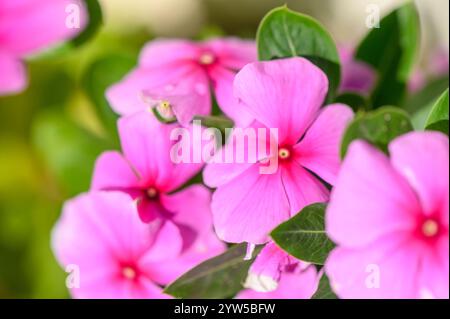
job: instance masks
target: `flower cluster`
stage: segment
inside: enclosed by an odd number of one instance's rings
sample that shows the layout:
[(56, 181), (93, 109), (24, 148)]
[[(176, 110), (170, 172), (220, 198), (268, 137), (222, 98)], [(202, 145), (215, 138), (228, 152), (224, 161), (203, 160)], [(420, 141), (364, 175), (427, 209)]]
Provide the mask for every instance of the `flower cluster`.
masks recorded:
[[(63, 268), (76, 271), (67, 286), (74, 298), (171, 298), (166, 287), (197, 265), (227, 252), (227, 245), (241, 244), (247, 246), (248, 273), (236, 298), (312, 298), (324, 282), (328, 282), (332, 292), (341, 298), (449, 298), (449, 136), (435, 130), (390, 132), (391, 114), (359, 128), (360, 135), (348, 129), (363, 118), (364, 112), (339, 100), (334, 92), (358, 95), (363, 101), (383, 88), (383, 73), (375, 71), (375, 63), (356, 61), (352, 50), (342, 47), (339, 53), (335, 46), (325, 55), (328, 36), (321, 30), (318, 41), (309, 46), (320, 48), (320, 59), (303, 54), (289, 38), (290, 56), (277, 49), (272, 59), (258, 62), (255, 42), (236, 38), (216, 38), (200, 42), (170, 39), (156, 39), (145, 45), (140, 55), (138, 65), (119, 82), (112, 85), (105, 92), (106, 100), (119, 117), (117, 124), (121, 149), (103, 152), (95, 163), (90, 190), (66, 202), (52, 233), (52, 250)], [(42, 0), (26, 0), (14, 2), (4, 0), (0, 5), (0, 95), (24, 89), (26, 80), (22, 58), (44, 47), (75, 36), (79, 31), (67, 27), (60, 15), (70, 1)], [(320, 215), (298, 227), (298, 254), (278, 242), (273, 233), (318, 203), (325, 208), (323, 229), (319, 229)], [(218, 129), (212, 134), (207, 122), (198, 118), (233, 123), (234, 129), (227, 140), (217, 139)], [(329, 66), (338, 63), (341, 55), (341, 82), (338, 86)], [(406, 81), (394, 83), (399, 90), (408, 87)], [(83, 5), (81, 27), (88, 23)], [(31, 29), (37, 34), (32, 38), (24, 31)], [(310, 257), (298, 258), (311, 248)], [(308, 32), (314, 29), (313, 21), (308, 21)], [(381, 102), (385, 96), (376, 96)]]

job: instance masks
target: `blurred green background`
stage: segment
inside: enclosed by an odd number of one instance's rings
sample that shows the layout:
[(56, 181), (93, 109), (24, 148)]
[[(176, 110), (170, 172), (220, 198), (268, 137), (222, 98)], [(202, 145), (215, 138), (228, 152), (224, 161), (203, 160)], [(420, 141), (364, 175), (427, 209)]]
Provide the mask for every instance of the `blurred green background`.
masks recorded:
[[(30, 85), (26, 91), (16, 96), (0, 97), (0, 298), (62, 298), (69, 297), (64, 284), (65, 274), (55, 261), (50, 248), (50, 232), (65, 200), (88, 189), (94, 161), (101, 151), (118, 147), (115, 125), (116, 116), (109, 108), (103, 95), (106, 87), (117, 81), (134, 66), (140, 49), (145, 42), (157, 36), (182, 37), (201, 39), (215, 35), (235, 35), (254, 38), (259, 21), (270, 8), (287, 3), (290, 8), (312, 15), (322, 22), (331, 32), (338, 43), (352, 44), (365, 34), (366, 4), (377, 3), (384, 12), (404, 1), (398, 0), (317, 0), (311, 1), (241, 0), (104, 0), (101, 2), (104, 19), (103, 24), (93, 38), (83, 45), (70, 51), (53, 50), (27, 60)], [(418, 0), (417, 4), (423, 24), (422, 56), (416, 67), (426, 73), (432, 53), (443, 48), (448, 52), (448, 0)], [(438, 79), (431, 76), (429, 85), (409, 100), (417, 102), (419, 96), (421, 105), (429, 104), (442, 87), (448, 85), (448, 73)], [(415, 114), (416, 123), (423, 121), (424, 110), (417, 112), (415, 106), (409, 106), (410, 111)]]

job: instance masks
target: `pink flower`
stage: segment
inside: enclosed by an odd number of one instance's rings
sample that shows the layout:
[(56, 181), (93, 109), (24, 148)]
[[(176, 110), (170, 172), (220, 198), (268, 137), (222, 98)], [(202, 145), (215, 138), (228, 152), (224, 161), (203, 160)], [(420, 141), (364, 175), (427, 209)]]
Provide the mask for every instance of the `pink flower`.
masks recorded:
[(326, 263), (326, 270), (335, 291), (341, 298), (413, 298), (426, 297), (449, 298), (449, 237), (448, 228), (449, 206), (449, 150), (448, 137), (438, 132), (412, 132), (397, 138), (389, 144), (390, 158), (365, 142), (355, 141), (350, 147), (332, 194), (326, 217), (326, 228), (330, 236), (339, 246), (331, 254)]
[[(339, 104), (330, 105), (321, 110), (321, 106), (327, 93), (328, 83), (326, 76), (322, 71), (304, 58), (292, 58), (265, 62), (250, 63), (237, 74), (234, 84), (235, 96), (240, 99), (241, 107), (255, 118), (254, 127), (278, 128), (277, 151), (272, 148), (269, 157), (278, 161), (278, 168), (274, 174), (260, 174), (261, 162), (252, 163), (210, 164), (205, 168), (204, 179), (207, 185), (218, 188), (213, 195), (212, 208), (215, 228), (219, 237), (228, 242), (247, 242), (255, 244), (267, 242), (269, 232), (276, 226), (300, 211), (304, 206), (316, 202), (325, 202), (328, 198), (328, 190), (309, 170), (316, 174), (329, 183), (333, 185), (340, 163), (338, 153), (341, 136), (346, 125), (354, 115), (349, 107)], [(236, 155), (245, 154), (247, 150), (238, 150)], [(233, 143), (225, 147), (234, 147)]]
[(113, 109), (118, 113), (122, 115), (130, 114), (148, 107), (155, 107), (159, 111), (163, 109), (163, 116), (169, 119), (176, 117), (181, 124), (185, 125), (190, 122), (195, 115), (209, 115), (211, 111), (211, 96), (209, 92), (210, 85), (212, 86), (219, 105), (226, 115), (239, 123), (247, 123), (252, 119), (238, 109), (232, 93), (232, 83), (236, 72), (245, 65), (256, 60), (256, 49), (253, 42), (228, 38), (211, 40), (201, 43), (197, 43), (185, 40), (170, 40), (164, 39), (152, 41), (143, 50), (140, 57), (139, 66), (133, 71), (121, 82), (111, 87), (107, 92), (107, 97)]
[(209, 240), (205, 237), (194, 247), (188, 250), (183, 249), (183, 233), (171, 223), (150, 226), (142, 223), (139, 219), (134, 201), (123, 192), (94, 192), (81, 195), (65, 204), (62, 216), (53, 230), (52, 239), (53, 250), (62, 267), (71, 272), (67, 282), (74, 298), (169, 298), (162, 291), (160, 285), (166, 285), (202, 260), (210, 257), (218, 251), (218, 244), (211, 231)]
[[(209, 223), (210, 216), (209, 212), (210, 194), (208, 189), (200, 185), (193, 185), (181, 191), (173, 193), (202, 169), (202, 163), (187, 164), (183, 163), (177, 164), (171, 160), (171, 149), (178, 141), (170, 139), (171, 131), (179, 127), (175, 124), (161, 124), (150, 111), (141, 111), (132, 115), (121, 118), (118, 122), (118, 127), (123, 153), (112, 151), (105, 152), (98, 158), (95, 166), (91, 188), (95, 190), (118, 190), (128, 194), (137, 201), (137, 207), (141, 221), (148, 223), (158, 218), (173, 219), (177, 220), (181, 218), (183, 223), (195, 225), (201, 221)], [(191, 215), (197, 213), (199, 220)]]
[[(86, 23), (86, 16), (85, 9), (82, 1), (68, 0), (2, 0), (0, 4), (0, 68), (1, 72), (0, 83), (0, 95), (16, 93), (24, 90), (27, 85), (26, 70), (22, 61), (26, 56), (36, 53), (67, 39), (71, 38), (81, 31)], [(66, 26), (66, 21), (71, 11), (66, 12), (66, 8), (70, 8), (69, 4), (75, 4), (79, 5), (80, 13), (80, 28), (70, 28)]]
[(342, 93), (347, 92), (358, 93), (356, 94), (367, 95), (371, 91), (375, 83), (376, 77), (376, 72), (367, 64), (361, 61), (355, 60), (353, 56), (354, 54), (354, 50), (346, 46), (341, 45), (338, 49), (339, 49), (339, 53), (341, 62), (341, 79), (339, 91)]
[(237, 298), (244, 299), (310, 299), (317, 289), (319, 276), (314, 266), (310, 266), (290, 256), (279, 248), (273, 242), (269, 242), (262, 250), (249, 270), (249, 275), (244, 285), (247, 289), (238, 294)]

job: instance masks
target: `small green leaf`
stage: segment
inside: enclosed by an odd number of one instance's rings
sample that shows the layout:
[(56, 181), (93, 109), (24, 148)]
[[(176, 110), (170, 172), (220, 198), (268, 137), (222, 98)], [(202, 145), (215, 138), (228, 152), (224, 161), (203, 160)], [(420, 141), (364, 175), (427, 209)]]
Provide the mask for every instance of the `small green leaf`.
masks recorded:
[(356, 59), (363, 61), (374, 67), (378, 73), (378, 79), (377, 84), (371, 96), (371, 104), (373, 108), (377, 108), (383, 105), (400, 105), (406, 95), (406, 85), (415, 63), (418, 52), (419, 44), (419, 36), (420, 32), (419, 19), (416, 7), (412, 2), (408, 2), (392, 12), (381, 20), (379, 28), (373, 28), (363, 40), (357, 49), (355, 55)]
[(328, 277), (324, 273), (320, 279), (318, 288), (314, 295), (313, 294), (312, 299), (337, 299), (337, 297), (331, 288)]
[(178, 298), (188, 298), (197, 299), (195, 298), (209, 299), (228, 298), (233, 296), (244, 288), (242, 285), (247, 276), (248, 270), (253, 260), (244, 260), (246, 253), (246, 244), (240, 244), (231, 248), (224, 253), (216, 257), (206, 261), (189, 271), (167, 287), (164, 292)]
[(257, 34), (257, 43), (259, 58), (261, 60), (269, 60), (281, 58), (300, 56), (307, 58), (317, 65), (327, 74), (330, 83), (329, 94), (333, 94), (339, 85), (340, 77), (340, 62), (336, 46), (331, 36), (319, 22), (308, 16), (288, 9), (286, 5), (272, 10), (264, 17), (259, 26)]
[(448, 135), (449, 133), (449, 90), (447, 89), (439, 98), (433, 107), (430, 113), (426, 122), (425, 128), (428, 130), (434, 130), (442, 132)]
[(329, 253), (334, 247), (333, 243), (326, 235), (324, 224), (324, 217), (326, 205), (321, 203), (316, 203), (303, 208), (301, 212), (286, 222), (277, 227), (270, 235), (279, 247), (298, 259), (316, 264), (323, 264)]
[(365, 140), (374, 145), (386, 153), (389, 142), (398, 136), (413, 130), (411, 122), (407, 113), (400, 109), (393, 107), (384, 107), (368, 113), (362, 113), (353, 120), (347, 128), (344, 134), (341, 144), (341, 158), (344, 158), (349, 146), (354, 140), (361, 139)]

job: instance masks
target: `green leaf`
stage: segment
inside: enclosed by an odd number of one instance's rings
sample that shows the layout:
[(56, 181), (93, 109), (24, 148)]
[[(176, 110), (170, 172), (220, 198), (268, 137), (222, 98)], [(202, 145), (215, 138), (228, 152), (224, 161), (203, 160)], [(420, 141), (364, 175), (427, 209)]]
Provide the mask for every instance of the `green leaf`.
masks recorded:
[(244, 260), (246, 253), (246, 244), (240, 244), (231, 248), (224, 253), (216, 257), (206, 261), (189, 271), (167, 287), (164, 292), (178, 298), (206, 298), (210, 299), (227, 298), (231, 297), (243, 289), (242, 283), (245, 281), (252, 260)]
[(99, 4), (98, 0), (84, 0), (89, 17), (88, 23), (84, 30), (76, 37), (70, 41), (70, 44), (75, 47), (77, 47), (88, 41), (97, 31), (102, 24), (103, 20), (103, 16), (100, 4)]
[(418, 53), (420, 28), (418, 14), (415, 6), (412, 2), (408, 2), (392, 12), (381, 20), (379, 28), (373, 28), (363, 40), (357, 49), (355, 55), (356, 59), (363, 61), (374, 67), (378, 73), (378, 79), (377, 84), (371, 96), (371, 104), (374, 109), (384, 105), (400, 105), (406, 95), (407, 82), (413, 69), (416, 58)]
[(121, 80), (125, 74), (129, 72), (136, 64), (136, 59), (132, 55), (117, 53), (100, 58), (91, 64), (83, 76), (82, 85), (88, 96), (95, 106), (96, 112), (104, 126), (106, 127), (111, 137), (117, 142), (118, 138), (117, 136), (116, 123), (118, 116), (112, 109), (106, 99), (105, 92), (111, 85)]
[(447, 89), (439, 98), (433, 107), (430, 113), (426, 122), (425, 128), (428, 130), (434, 130), (442, 132), (448, 135), (449, 133), (449, 90)]
[(42, 113), (35, 119), (32, 130), (33, 144), (41, 159), (64, 189), (67, 196), (72, 196), (88, 189), (90, 184), (91, 176), (94, 164), (98, 154), (110, 147), (104, 141), (97, 138), (71, 121), (62, 114), (46, 112), (48, 113)]
[(334, 247), (334, 244), (326, 235), (324, 224), (324, 218), (326, 205), (321, 203), (315, 203), (304, 208), (297, 215), (279, 226), (271, 233), (271, 237), (279, 247), (298, 259), (316, 264), (323, 264), (329, 253)]
[(341, 158), (344, 158), (349, 146), (354, 140), (363, 139), (376, 146), (384, 152), (387, 153), (388, 143), (398, 136), (413, 130), (411, 122), (407, 113), (400, 109), (393, 107), (384, 107), (368, 113), (362, 113), (353, 120), (347, 128), (344, 134), (341, 144)]
[(342, 103), (347, 105), (351, 107), (355, 113), (362, 110), (366, 110), (367, 108), (367, 100), (362, 96), (354, 93), (346, 92), (336, 97), (335, 101), (333, 102), (338, 103)]
[(320, 279), (318, 288), (314, 295), (313, 294), (312, 299), (337, 299), (337, 297), (331, 288), (328, 277), (324, 273)]
[[(420, 90), (410, 95), (407, 99), (404, 105), (404, 109), (408, 111), (410, 114), (414, 114), (420, 111), (425, 108), (432, 106), (436, 100), (436, 97), (440, 95), (443, 91), (447, 89), (449, 85), (449, 79), (448, 75), (444, 75), (444, 76), (434, 79), (429, 82)], [(422, 126), (423, 128), (424, 122)]]
[(322, 25), (311, 17), (288, 9), (286, 5), (272, 10), (264, 17), (259, 26), (257, 34), (257, 43), (259, 58), (261, 60), (269, 60), (281, 58), (300, 56), (307, 58), (313, 62), (325, 72), (329, 79), (329, 94), (332, 96), (339, 85), (340, 77), (340, 65), (338, 53), (336, 46), (332, 38)]

